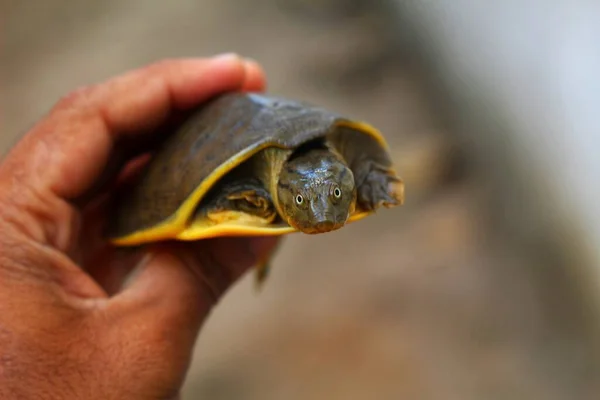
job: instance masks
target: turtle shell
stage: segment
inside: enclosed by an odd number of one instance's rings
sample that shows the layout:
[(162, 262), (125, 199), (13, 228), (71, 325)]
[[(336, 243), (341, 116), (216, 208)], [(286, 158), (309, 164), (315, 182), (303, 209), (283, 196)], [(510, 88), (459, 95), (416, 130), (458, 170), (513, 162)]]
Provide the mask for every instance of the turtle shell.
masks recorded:
[[(330, 111), (302, 102), (252, 93), (236, 93), (218, 96), (192, 113), (176, 132), (168, 137), (146, 167), (139, 180), (120, 196), (110, 223), (109, 235), (112, 242), (118, 245), (132, 245), (167, 239), (192, 240), (209, 237), (233, 235), (278, 235), (296, 231), (291, 226), (274, 224), (267, 227), (243, 218), (229, 224), (213, 224), (193, 218), (207, 193), (226, 174), (261, 150), (271, 146), (288, 149), (294, 149), (313, 140), (326, 137), (330, 134), (339, 134), (341, 128), (346, 128), (371, 142), (371, 146), (387, 156), (388, 150), (386, 141), (376, 129), (365, 123), (350, 120)], [(364, 218), (368, 213), (358, 211), (350, 217), (349, 222)]]

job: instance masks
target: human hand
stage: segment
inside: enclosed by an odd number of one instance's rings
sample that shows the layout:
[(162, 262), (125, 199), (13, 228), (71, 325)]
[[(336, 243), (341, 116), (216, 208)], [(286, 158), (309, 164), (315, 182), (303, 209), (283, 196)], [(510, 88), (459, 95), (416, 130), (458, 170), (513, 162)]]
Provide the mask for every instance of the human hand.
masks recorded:
[(184, 111), (221, 92), (238, 90), (261, 91), (264, 87), (264, 73), (256, 63), (232, 55), (209, 59), (169, 60), (136, 70), (103, 83), (78, 90), (62, 99), (12, 150), (0, 165), (0, 399), (48, 398), (53, 399), (176, 399), (186, 373), (197, 333), (212, 307), (227, 288), (249, 268), (271, 251), (277, 238), (227, 238), (188, 243), (164, 243), (126, 251), (114, 249), (101, 238), (102, 222), (106, 220), (107, 200), (116, 186), (123, 185), (144, 159), (143, 155), (125, 165), (125, 161), (144, 152), (155, 137), (179, 111)]

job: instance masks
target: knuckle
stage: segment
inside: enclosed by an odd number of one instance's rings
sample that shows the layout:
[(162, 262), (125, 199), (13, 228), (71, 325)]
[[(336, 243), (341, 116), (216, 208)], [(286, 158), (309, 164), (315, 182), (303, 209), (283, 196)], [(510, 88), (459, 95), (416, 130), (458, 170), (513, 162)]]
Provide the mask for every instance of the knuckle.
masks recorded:
[(44, 244), (48, 244), (62, 251), (67, 251), (73, 234), (79, 227), (79, 218), (70, 205), (58, 198), (47, 193), (40, 193), (28, 186), (22, 184), (19, 188), (19, 195), (9, 197), (5, 196), (0, 197), (0, 224), (6, 228), (13, 228), (9, 231), (4, 230), (4, 238), (10, 232), (14, 235), (23, 235), (28, 239)]
[(96, 88), (96, 85), (84, 85), (86, 86), (81, 86), (71, 91), (65, 95), (60, 98), (57, 102), (54, 108), (56, 110), (67, 110), (84, 106), (88, 105), (91, 101)]

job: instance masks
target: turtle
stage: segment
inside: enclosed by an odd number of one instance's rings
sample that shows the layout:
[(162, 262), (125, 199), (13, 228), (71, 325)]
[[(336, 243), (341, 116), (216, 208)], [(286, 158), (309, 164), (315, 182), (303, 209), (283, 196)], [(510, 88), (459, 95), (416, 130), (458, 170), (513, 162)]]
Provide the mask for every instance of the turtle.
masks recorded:
[[(115, 246), (137, 246), (147, 243), (165, 240), (191, 241), (221, 236), (256, 236), (281, 235), (296, 232), (314, 235), (335, 231), (352, 222), (357, 221), (375, 212), (381, 207), (390, 208), (404, 203), (404, 183), (394, 170), (387, 142), (381, 132), (368, 123), (352, 119), (307, 102), (253, 92), (232, 92), (219, 95), (191, 111), (188, 117), (161, 144), (136, 181), (119, 195), (109, 222), (108, 238)], [(267, 278), (270, 256), (257, 266), (256, 282), (261, 283)]]

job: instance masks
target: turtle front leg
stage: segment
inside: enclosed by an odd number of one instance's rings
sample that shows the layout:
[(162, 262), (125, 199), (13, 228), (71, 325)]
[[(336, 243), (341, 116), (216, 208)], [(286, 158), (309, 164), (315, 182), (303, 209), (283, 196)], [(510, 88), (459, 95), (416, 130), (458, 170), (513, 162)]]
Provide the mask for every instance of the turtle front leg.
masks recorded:
[(256, 190), (248, 190), (234, 193), (228, 195), (226, 199), (233, 203), (234, 203), (237, 209), (256, 215), (270, 221), (276, 218), (276, 212), (271, 201), (268, 193), (264, 190), (260, 191)]
[(242, 180), (235, 182), (230, 182), (222, 188), (222, 194), (211, 201), (204, 209), (210, 219), (218, 222), (224, 220), (228, 220), (231, 216), (231, 212), (241, 212), (251, 216), (257, 217), (268, 223), (272, 222), (277, 217), (277, 213), (271, 199), (269, 192), (258, 183), (251, 180)]
[(401, 205), (404, 201), (404, 185), (402, 180), (396, 176), (394, 172), (372, 161), (363, 161), (354, 171), (357, 190), (357, 204), (359, 208), (365, 211), (373, 211), (381, 206), (390, 207)]

